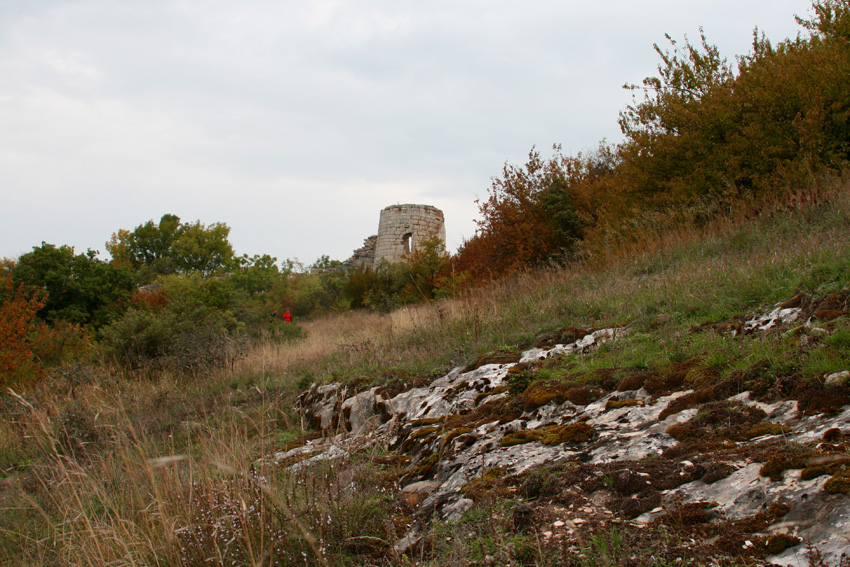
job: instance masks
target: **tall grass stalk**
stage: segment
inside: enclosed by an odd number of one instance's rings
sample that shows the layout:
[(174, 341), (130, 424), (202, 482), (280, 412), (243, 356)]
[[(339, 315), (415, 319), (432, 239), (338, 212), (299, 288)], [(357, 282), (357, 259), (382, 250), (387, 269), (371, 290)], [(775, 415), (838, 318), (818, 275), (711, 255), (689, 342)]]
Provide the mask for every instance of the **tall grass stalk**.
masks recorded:
[[(786, 364), (773, 345), (740, 347), (715, 336), (688, 338), (687, 329), (698, 323), (723, 320), (761, 310), (800, 291), (824, 295), (850, 286), (850, 179), (845, 177), (772, 203), (752, 205), (729, 218), (697, 226), (656, 218), (624, 245), (591, 255), (585, 263), (520, 274), (442, 301), (407, 307), (391, 313), (353, 312), (302, 323), (308, 337), (295, 343), (256, 345), (245, 358), (218, 372), (189, 376), (169, 373), (134, 375), (106, 366), (92, 369), (87, 378), (56, 376), (24, 394), (4, 394), (0, 402), (0, 563), (38, 565), (119, 565), (144, 566), (340, 564), (371, 546), (383, 546), (386, 561), (399, 560), (387, 548), (404, 532), (386, 516), (394, 489), (393, 474), (376, 454), (340, 467), (332, 464), (300, 476), (262, 459), (302, 433), (294, 405), (300, 388), (314, 381), (344, 380), (363, 387), (394, 380), (425, 380), (489, 352), (522, 349), (534, 343), (537, 336), (570, 326), (591, 327), (627, 323), (649, 364), (654, 357), (671, 359), (699, 352), (715, 353), (719, 366), (732, 357), (741, 366), (760, 358), (777, 365)], [(626, 347), (612, 347), (599, 364), (626, 364), (638, 357)], [(833, 363), (834, 355), (824, 350), (824, 360), (809, 369), (813, 374)]]
[(536, 335), (567, 326), (597, 326), (625, 322), (636, 326), (658, 328), (659, 324), (682, 324), (684, 319), (720, 319), (746, 313), (792, 295), (798, 288), (815, 291), (850, 266), (847, 227), (850, 217), (850, 174), (772, 201), (742, 205), (729, 217), (694, 225), (693, 218), (656, 218), (657, 223), (641, 227), (631, 241), (605, 252), (598, 251), (584, 263), (520, 274), (446, 300), (404, 308), (386, 315), (369, 312), (345, 313), (305, 324), (309, 338), (295, 345), (263, 345), (238, 364), (236, 372), (268, 372), (315, 381), (375, 377), (382, 369), (395, 368), (429, 377), (500, 346), (527, 347)]

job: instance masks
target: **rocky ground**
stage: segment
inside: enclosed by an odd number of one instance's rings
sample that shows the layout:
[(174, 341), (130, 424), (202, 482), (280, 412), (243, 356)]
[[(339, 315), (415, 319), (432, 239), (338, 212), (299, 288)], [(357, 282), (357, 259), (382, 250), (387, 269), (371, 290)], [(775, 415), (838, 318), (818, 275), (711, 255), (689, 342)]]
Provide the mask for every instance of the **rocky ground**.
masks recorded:
[[(674, 363), (665, 368), (602, 368), (580, 376), (550, 371), (569, 355), (591, 356), (599, 345), (628, 335), (628, 326), (600, 329), (568, 329), (540, 340), (526, 352), (486, 357), (467, 368), (457, 368), (431, 383), (407, 388), (376, 387), (357, 393), (339, 383), (312, 387), (300, 397), (303, 413), (322, 435), (276, 453), (272, 459), (297, 471), (329, 459), (342, 461), (366, 447), (384, 447), (385, 459), (404, 464), (393, 514), (405, 535), (393, 543), (395, 554), (423, 554), (434, 545), (432, 521), (456, 522), (475, 507), (498, 501), (514, 502), (502, 512), (510, 530), (533, 537), (539, 548), (561, 558), (598, 556), (619, 564), (735, 563), (789, 565), (840, 565), (850, 552), (850, 372), (836, 372), (814, 380), (778, 375), (763, 364), (724, 374), (697, 358)], [(740, 320), (703, 324), (691, 333), (718, 333), (730, 339), (753, 333), (793, 333), (803, 343), (823, 338), (846, 313), (834, 305), (798, 296), (771, 311)], [(483, 564), (496, 562), (488, 555)]]

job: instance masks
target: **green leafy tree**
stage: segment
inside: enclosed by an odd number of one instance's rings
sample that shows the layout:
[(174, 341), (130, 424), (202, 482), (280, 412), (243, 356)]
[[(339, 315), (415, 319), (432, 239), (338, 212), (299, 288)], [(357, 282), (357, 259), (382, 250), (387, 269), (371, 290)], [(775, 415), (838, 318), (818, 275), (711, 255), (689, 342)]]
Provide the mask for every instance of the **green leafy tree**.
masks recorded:
[(541, 207), (549, 219), (551, 230), (551, 241), (550, 246), (556, 250), (566, 251), (571, 249), (584, 235), (584, 224), (577, 212), (574, 202), (574, 196), (570, 189), (569, 181), (563, 176), (555, 174), (545, 191), (541, 192), (539, 199)]
[(349, 307), (353, 309), (367, 308), (383, 312), (389, 312), (410, 300), (401, 296), (407, 281), (405, 280), (407, 269), (403, 263), (391, 264), (383, 260), (374, 266), (359, 266), (348, 271), (343, 287), (344, 296)]
[(257, 254), (250, 258), (246, 255), (236, 258), (236, 267), (231, 279), (235, 287), (252, 296), (272, 290), (275, 284), (284, 274), (278, 266), (276, 258), (266, 254), (261, 256)]
[(137, 227), (132, 231), (122, 229), (112, 235), (110, 241), (106, 243), (106, 247), (116, 264), (129, 266), (141, 273), (145, 284), (159, 275), (174, 273), (177, 269), (172, 259), (172, 245), (179, 235), (181, 224), (178, 216), (170, 214), (162, 215), (158, 225), (151, 220)]
[(665, 50), (655, 43), (653, 47), (663, 62), (658, 67), (658, 76), (644, 78), (642, 86), (626, 85), (626, 89), (644, 93), (644, 100), (629, 105), (620, 118), (621, 129), (631, 139), (643, 134), (651, 138), (680, 132), (693, 118), (692, 114), (699, 102), (715, 88), (727, 85), (734, 77), (731, 65), (719, 53), (717, 47), (708, 43), (704, 31), (700, 28), (700, 45), (694, 45), (687, 40), (682, 47), (669, 34), (665, 36), (674, 51)]
[(702, 196), (734, 183), (724, 168), (729, 156), (725, 151), (738, 119), (738, 109), (727, 101), (734, 78), (732, 67), (700, 29), (700, 42), (696, 46), (686, 39), (683, 45), (666, 35), (672, 51), (663, 49), (656, 44), (654, 48), (661, 59), (657, 76), (645, 78), (641, 86), (627, 85), (634, 93), (643, 93), (643, 100), (634, 102), (620, 115), (620, 127), (627, 139), (621, 149), (623, 166), (620, 171), (622, 179), (628, 184), (629, 196), (640, 205), (650, 202), (666, 204), (674, 200), (680, 201)]
[(337, 260), (332, 260), (328, 255), (324, 255), (319, 258), (310, 266), (311, 270), (323, 272), (338, 269), (342, 264), (342, 262)]
[(345, 288), (348, 276), (346, 270), (341, 269), (342, 262), (330, 259), (326, 254), (318, 259), (311, 265), (308, 273), (297, 276), (297, 289), (294, 308), (298, 314), (308, 314), (312, 316), (349, 309), (350, 304), (346, 297)]
[(344, 291), (347, 273), (341, 266), (341, 262), (332, 260), (327, 256), (323, 256), (307, 267), (297, 260), (285, 260), (281, 265), (280, 275), (274, 280), (274, 284), (265, 293), (266, 304), (270, 311), (276, 311), (279, 315), (288, 310), (297, 317), (312, 316), (348, 309), (349, 304)]
[(222, 223), (214, 223), (207, 226), (197, 221), (191, 224), (185, 224), (180, 227), (178, 236), (171, 245), (172, 258), (179, 272), (186, 273), (196, 271), (207, 277), (228, 267), (234, 256), (234, 252), (228, 240), (230, 230), (228, 226)]
[(165, 214), (156, 225), (152, 219), (131, 231), (122, 229), (113, 234), (106, 246), (115, 264), (129, 266), (136, 270), (140, 283), (150, 283), (159, 275), (196, 272), (208, 276), (230, 267), (234, 259), (234, 252), (228, 239), (230, 230), (226, 224), (216, 223), (207, 226), (199, 221), (192, 223), (181, 223), (177, 215)]
[(41, 247), (34, 247), (32, 251), (19, 257), (13, 271), (13, 280), (17, 283), (44, 290), (48, 295), (38, 314), (42, 320), (52, 323), (61, 321), (88, 326), (97, 329), (106, 324), (123, 310), (134, 286), (131, 272), (127, 269), (98, 259), (95, 251), (89, 250), (84, 254), (75, 254), (73, 247), (42, 243)]
[(168, 304), (172, 306), (177, 303), (198, 305), (210, 310), (228, 311), (233, 307), (236, 296), (233, 282), (228, 278), (205, 278), (198, 272), (188, 274), (177, 274), (159, 277), (157, 284), (169, 299)]
[(820, 40), (842, 42), (846, 48), (850, 37), (850, 3), (846, 0), (822, 0), (813, 3), (814, 16), (810, 21), (796, 16), (796, 21)]
[(380, 288), (382, 284), (381, 278), (371, 267), (365, 266), (357, 266), (349, 271), (344, 286), (344, 292), (349, 305), (353, 309), (361, 309), (369, 306), (369, 297), (372, 290)]
[(433, 300), (437, 295), (444, 277), (444, 269), (447, 265), (448, 258), (442, 238), (435, 236), (420, 243), (415, 250), (404, 257), (403, 269), (399, 275), (404, 284), (403, 293), (409, 301)]

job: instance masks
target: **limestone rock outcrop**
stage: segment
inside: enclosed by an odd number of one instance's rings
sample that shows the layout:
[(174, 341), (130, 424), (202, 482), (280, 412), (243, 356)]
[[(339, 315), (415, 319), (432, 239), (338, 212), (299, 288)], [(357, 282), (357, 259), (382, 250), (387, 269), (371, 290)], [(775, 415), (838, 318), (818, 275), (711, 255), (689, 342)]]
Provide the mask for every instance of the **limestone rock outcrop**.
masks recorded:
[[(762, 553), (774, 565), (806, 565), (813, 552), (828, 565), (840, 564), (842, 554), (850, 555), (850, 478), (842, 476), (850, 437), (850, 405), (831, 405), (825, 411), (796, 399), (770, 399), (742, 388), (740, 379), (697, 390), (673, 375), (662, 380), (637, 374), (616, 384), (586, 385), (539, 381), (526, 388), (523, 379), (528, 369), (550, 358), (587, 353), (627, 332), (623, 327), (581, 331), (568, 343), (548, 344), (522, 352), (518, 362), (486, 363), (476, 368), (457, 368), (428, 385), (390, 396), (377, 387), (356, 393), (338, 384), (312, 387), (300, 397), (303, 414), (323, 435), (296, 448), (273, 455), (273, 459), (300, 470), (322, 460), (342, 460), (363, 447), (380, 446), (409, 458), (409, 465), (399, 481), (400, 498), (417, 510), (417, 522), (395, 546), (400, 553), (415, 547), (430, 520), (458, 520), (483, 495), (497, 486), (543, 503), (548, 491), (531, 472), (545, 467), (565, 479), (556, 501), (544, 510), (559, 517), (540, 537), (554, 537), (554, 531), (579, 537), (584, 526), (617, 522), (639, 527), (667, 521), (696, 522), (728, 533), (727, 546), (768, 546)], [(734, 332), (763, 332), (799, 320), (801, 308), (783, 307), (740, 323)], [(822, 399), (845, 400), (850, 389), (843, 374), (830, 385), (817, 385)], [(543, 513), (526, 503), (513, 513), (518, 527)], [(690, 369), (684, 362), (677, 371), (683, 375)]]

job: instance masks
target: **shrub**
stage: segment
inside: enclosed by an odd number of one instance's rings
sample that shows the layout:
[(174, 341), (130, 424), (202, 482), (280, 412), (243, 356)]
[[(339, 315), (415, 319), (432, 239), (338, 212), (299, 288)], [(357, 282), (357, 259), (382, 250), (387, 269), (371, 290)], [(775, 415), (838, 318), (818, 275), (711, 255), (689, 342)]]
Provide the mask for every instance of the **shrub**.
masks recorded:
[(189, 275), (174, 275), (161, 277), (151, 289), (134, 294), (134, 305), (120, 318), (103, 330), (105, 348), (119, 362), (131, 368), (154, 366), (194, 372), (224, 365), (233, 361), (241, 352), (241, 339), (243, 328), (231, 310), (236, 295), (232, 284), (227, 280), (219, 278), (204, 278), (198, 273)]
[(118, 361), (131, 368), (138, 368), (162, 359), (166, 356), (174, 324), (173, 318), (170, 314), (156, 313), (135, 309), (129, 309), (123, 317), (104, 329), (104, 343), (109, 351)]
[(597, 152), (573, 157), (563, 155), (559, 146), (554, 146), (554, 156), (546, 160), (542, 159), (539, 152), (532, 148), (525, 166), (504, 165), (501, 178), (494, 179), (487, 200), (477, 202), (482, 219), (478, 221), (479, 230), (475, 237), (464, 244), (460, 252), (460, 266), (480, 278), (511, 273), (552, 260), (562, 260), (572, 256), (577, 242), (584, 237), (585, 227), (595, 221), (599, 198), (605, 192), (600, 189), (614, 171), (616, 157), (612, 149), (603, 143)]
[(93, 335), (83, 327), (79, 325), (62, 321), (58, 321), (52, 324), (38, 323), (32, 335), (32, 350), (37, 359), (46, 367), (56, 366), (71, 360), (78, 360), (93, 348)]
[(621, 115), (620, 124), (626, 140), (621, 148), (622, 166), (619, 171), (624, 189), (636, 201), (651, 200), (658, 204), (692, 203), (700, 199), (715, 203), (713, 215), (723, 208), (717, 206), (751, 193), (768, 193), (787, 186), (809, 185), (813, 172), (839, 168), (848, 161), (848, 111), (850, 99), (842, 81), (850, 71), (850, 51), (847, 46), (850, 12), (846, 0), (818, 0), (813, 3), (814, 19), (797, 21), (812, 34), (772, 45), (764, 36), (755, 35), (752, 54), (739, 58), (737, 74), (702, 33), (699, 45), (679, 44), (667, 35), (672, 52), (654, 46), (661, 59), (657, 76), (645, 79), (642, 86), (629, 87), (646, 93), (644, 99), (629, 106)]
[(40, 292), (22, 285), (15, 286), (10, 276), (4, 273), (0, 277), (0, 325), (0, 387), (7, 388), (43, 377), (43, 369), (36, 359), (33, 349), (32, 336), (36, 328), (36, 313), (43, 306), (44, 301)]

